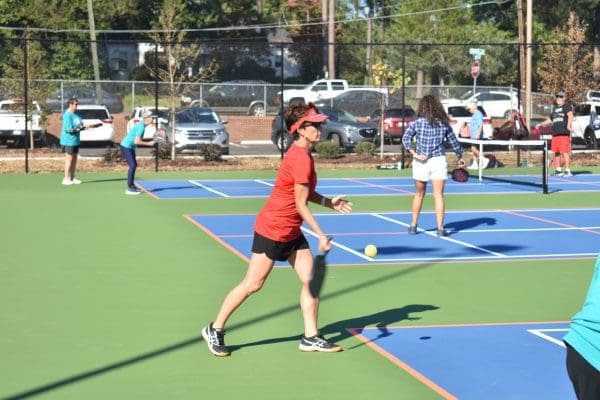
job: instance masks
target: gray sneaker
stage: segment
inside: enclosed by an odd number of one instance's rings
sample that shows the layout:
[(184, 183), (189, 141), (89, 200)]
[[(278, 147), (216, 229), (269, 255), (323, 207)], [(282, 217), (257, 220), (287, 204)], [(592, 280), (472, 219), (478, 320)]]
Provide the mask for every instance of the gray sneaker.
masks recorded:
[(202, 335), (207, 344), (210, 351), (216, 356), (222, 357), (229, 356), (230, 352), (225, 345), (224, 341), (225, 329), (217, 329), (212, 327), (212, 321), (208, 326), (202, 329)]
[(412, 225), (408, 227), (407, 232), (409, 235), (413, 235), (417, 234), (417, 225)]
[(301, 341), (299, 345), (299, 349), (304, 352), (338, 352), (342, 350), (342, 347), (334, 344), (328, 341), (320, 334), (312, 337), (307, 337), (303, 335)]
[(437, 236), (440, 237), (445, 237), (449, 236), (449, 232), (445, 229), (444, 228), (440, 229), (437, 229)]

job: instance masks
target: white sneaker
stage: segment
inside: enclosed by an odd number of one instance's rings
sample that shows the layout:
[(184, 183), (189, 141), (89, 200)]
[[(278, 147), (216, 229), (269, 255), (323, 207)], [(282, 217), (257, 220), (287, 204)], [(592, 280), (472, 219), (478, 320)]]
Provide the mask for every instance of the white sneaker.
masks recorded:
[(478, 168), (477, 164), (475, 163), (471, 163), (467, 168), (467, 169), (472, 170), (477, 170)]
[(77, 179), (78, 178), (73, 178), (72, 180), (72, 184), (80, 184), (83, 182)]
[(63, 178), (62, 183), (62, 185), (72, 185), (73, 183), (73, 181), (67, 178)]
[(566, 171), (562, 174), (562, 176), (567, 177), (571, 177), (574, 175), (571, 173), (572, 172), (568, 170)]

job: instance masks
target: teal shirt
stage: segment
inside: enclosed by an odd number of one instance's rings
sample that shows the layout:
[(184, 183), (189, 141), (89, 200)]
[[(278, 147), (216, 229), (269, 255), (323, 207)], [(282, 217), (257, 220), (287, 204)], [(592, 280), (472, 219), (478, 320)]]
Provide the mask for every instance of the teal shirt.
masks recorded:
[(563, 340), (573, 347), (576, 351), (594, 367), (600, 371), (600, 253), (596, 263), (594, 274), (583, 307), (572, 319), (569, 332), (564, 336)]
[(142, 138), (145, 130), (145, 125), (143, 121), (141, 121), (134, 125), (121, 142), (120, 145), (126, 148), (132, 149), (132, 150), (136, 148), (135, 139), (136, 136)]
[(67, 109), (62, 116), (62, 127), (60, 139), (60, 144), (63, 146), (80, 146), (80, 132), (70, 133), (67, 131), (74, 129), (78, 129), (83, 127), (83, 121), (80, 116), (76, 112), (72, 113)]

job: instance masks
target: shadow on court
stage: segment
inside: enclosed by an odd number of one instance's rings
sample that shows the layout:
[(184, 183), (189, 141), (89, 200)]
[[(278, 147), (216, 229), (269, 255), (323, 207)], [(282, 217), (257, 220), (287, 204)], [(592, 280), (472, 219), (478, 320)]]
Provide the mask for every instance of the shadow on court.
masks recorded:
[[(67, 385), (75, 383), (126, 367), (191, 346), (204, 341), (202, 337), (195, 337), (142, 354), (101, 367), (87, 371), (15, 394), (3, 398), (2, 400), (10, 400), (25, 399), (55, 390)], [(380, 276), (339, 290), (321, 297), (324, 300), (342, 296), (364, 288), (372, 286), (408, 275), (438, 265), (435, 263), (413, 265), (407, 268), (402, 268), (392, 273)], [(323, 333), (342, 332), (346, 321), (375, 321), (367, 324), (377, 323), (387, 319), (402, 318), (412, 312), (417, 312), (412, 307), (436, 307), (432, 306), (412, 305), (396, 309), (401, 311), (390, 310), (363, 317), (338, 322), (327, 326)], [(295, 304), (281, 308), (253, 319), (229, 326), (227, 330), (233, 330), (256, 324), (274, 317), (292, 312), (300, 313), (299, 304)], [(232, 352), (243, 347), (252, 345), (273, 343), (277, 341), (300, 340), (301, 335), (295, 335), (285, 338), (265, 340), (260, 342), (228, 346)], [(205, 347), (207, 357), (213, 357)], [(350, 333), (342, 333), (346, 337), (350, 337)], [(201, 321), (202, 325), (209, 321)], [(356, 322), (351, 323), (355, 325), (361, 325)]]
[[(335, 343), (351, 337), (353, 335), (345, 329), (350, 328), (361, 328), (374, 325), (380, 330), (380, 337), (390, 336), (386, 326), (392, 325), (404, 320), (412, 321), (422, 319), (419, 317), (411, 317), (410, 313), (420, 312), (439, 309), (439, 307), (431, 305), (409, 305), (400, 308), (396, 308), (359, 317), (339, 321), (322, 327), (320, 331), (329, 340)], [(266, 339), (234, 346), (228, 346), (231, 351), (234, 351), (246, 347), (272, 344), (291, 341), (300, 341), (302, 334), (283, 337)]]
[(455, 231), (466, 230), (478, 227), (484, 225), (490, 226), (492, 225), (496, 225), (497, 221), (495, 218), (484, 217), (486, 218), (475, 218), (466, 220), (451, 222), (445, 224), (445, 228), (453, 232)]

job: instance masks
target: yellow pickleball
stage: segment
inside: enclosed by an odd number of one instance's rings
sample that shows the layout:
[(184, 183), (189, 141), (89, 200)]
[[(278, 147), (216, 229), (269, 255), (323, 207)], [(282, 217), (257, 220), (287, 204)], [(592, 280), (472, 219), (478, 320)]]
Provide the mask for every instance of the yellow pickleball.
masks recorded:
[(372, 244), (368, 244), (364, 249), (364, 254), (369, 257), (373, 257), (377, 255), (377, 247)]

